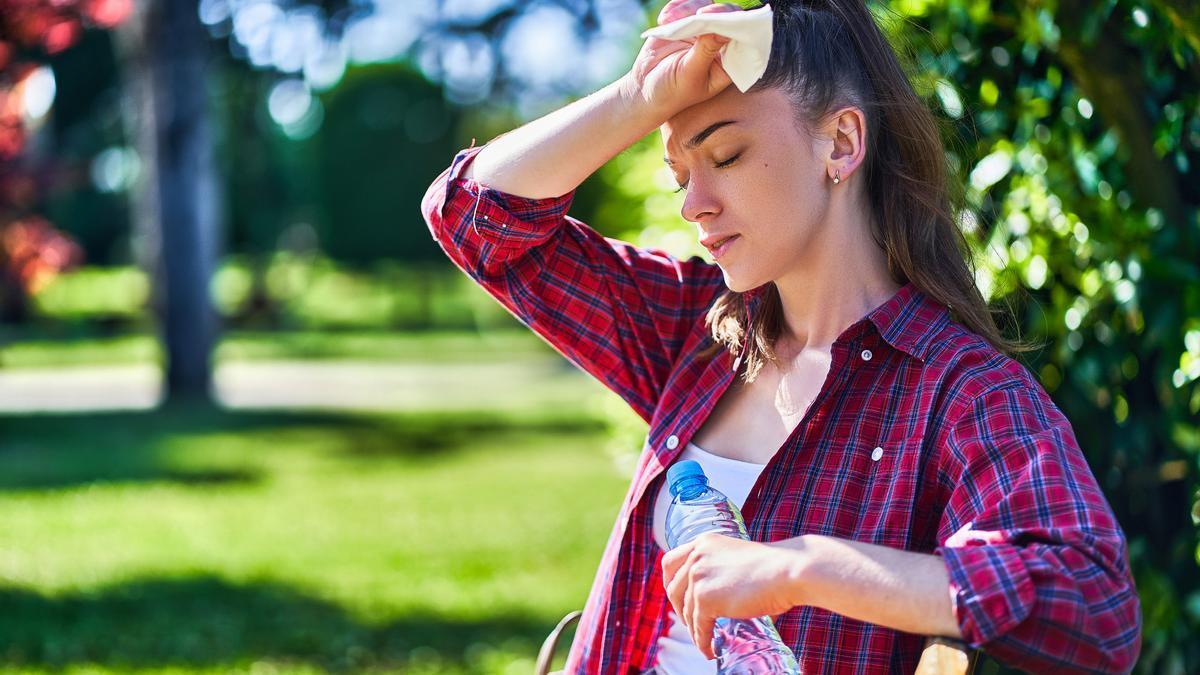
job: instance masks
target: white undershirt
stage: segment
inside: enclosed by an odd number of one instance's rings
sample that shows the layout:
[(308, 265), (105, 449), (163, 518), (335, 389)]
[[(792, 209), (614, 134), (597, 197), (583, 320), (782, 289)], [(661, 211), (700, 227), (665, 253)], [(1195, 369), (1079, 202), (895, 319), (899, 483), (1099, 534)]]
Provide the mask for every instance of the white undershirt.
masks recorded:
[[(675, 461), (690, 460), (697, 461), (703, 469), (710, 485), (727, 496), (741, 510), (748, 495), (766, 465), (740, 461), (712, 454), (689, 442)], [(707, 660), (692, 641), (689, 634), (672, 609), (668, 611), (669, 631), (658, 639), (656, 672), (666, 675), (688, 675), (704, 673), (716, 673), (717, 662)], [(653, 522), (653, 534), (655, 541), (660, 548), (667, 550), (665, 531), (666, 514), (672, 499), (665, 479), (656, 498)]]

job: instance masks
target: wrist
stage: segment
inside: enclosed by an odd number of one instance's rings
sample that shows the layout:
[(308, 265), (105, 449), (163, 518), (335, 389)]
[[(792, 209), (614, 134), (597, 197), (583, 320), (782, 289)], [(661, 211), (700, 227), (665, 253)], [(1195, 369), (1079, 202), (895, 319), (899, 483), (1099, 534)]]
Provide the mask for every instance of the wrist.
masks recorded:
[(783, 586), (787, 600), (793, 607), (811, 605), (812, 601), (810, 589), (812, 575), (815, 564), (815, 556), (814, 535), (803, 535), (777, 542), (786, 557), (784, 568)]
[(640, 87), (631, 73), (626, 73), (611, 84), (625, 118), (637, 121), (639, 126), (648, 129), (647, 133), (656, 129), (675, 113), (647, 100)]

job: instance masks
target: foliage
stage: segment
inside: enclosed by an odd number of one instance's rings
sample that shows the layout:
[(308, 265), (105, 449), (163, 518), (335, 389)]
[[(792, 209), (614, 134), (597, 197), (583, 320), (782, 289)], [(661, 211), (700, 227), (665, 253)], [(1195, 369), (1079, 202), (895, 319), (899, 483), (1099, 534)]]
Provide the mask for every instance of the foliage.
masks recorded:
[(27, 310), (26, 295), (42, 286), (57, 273), (79, 260), (81, 251), (76, 244), (35, 211), (42, 186), (37, 172), (17, 161), (25, 149), (27, 135), (41, 124), (55, 90), (53, 73), (38, 63), (66, 50), (80, 39), (85, 27), (110, 28), (124, 20), (131, 11), (131, 0), (0, 0), (0, 321), (16, 321), (25, 318)]
[(0, 0), (0, 160), (10, 160), (20, 153), (24, 145), (26, 107), (20, 99), (28, 77), (36, 72), (36, 60), (64, 51), (78, 41), (86, 25), (109, 29), (121, 22), (131, 13), (132, 0)]
[(1200, 448), (1200, 228), (1197, 165), (1200, 160), (1200, 24), (1172, 21), (1180, 11), (1161, 3), (1109, 2), (1093, 3), (1064, 0), (1057, 3), (897, 2), (892, 5), (927, 32), (902, 28), (916, 55), (918, 82), (952, 122), (960, 179), (967, 185), (973, 213), (966, 223), (981, 246), (978, 280), (984, 292), (1013, 306), (1021, 332), (1046, 344), (1027, 362), (1071, 420), (1089, 461), (1127, 533), (1145, 616), (1140, 672), (1193, 672), (1200, 668), (1200, 576), (1196, 526)]
[(78, 262), (81, 256), (80, 248), (72, 240), (55, 229), (44, 219), (34, 215), (0, 226), (0, 321), (16, 318), (23, 318), (26, 294), (43, 289), (60, 272)]
[(384, 257), (406, 263), (442, 262), (445, 256), (431, 238), (417, 208), (428, 186), (456, 149), (451, 132), (456, 126), (460, 113), (444, 101), (441, 92), (408, 67), (382, 65), (352, 69), (340, 85), (322, 96), (326, 112), (325, 123), (313, 139), (320, 214), (318, 230), (324, 249), (338, 259), (355, 262), (374, 261)]

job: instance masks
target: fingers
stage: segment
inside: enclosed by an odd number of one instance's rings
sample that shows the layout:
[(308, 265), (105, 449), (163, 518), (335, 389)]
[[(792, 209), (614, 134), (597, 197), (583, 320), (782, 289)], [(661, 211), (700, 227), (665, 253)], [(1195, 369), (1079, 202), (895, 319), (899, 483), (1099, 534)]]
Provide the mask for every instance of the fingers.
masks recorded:
[(689, 568), (688, 586), (684, 595), (684, 604), (682, 616), (686, 617), (685, 624), (694, 643), (699, 646), (696, 624), (694, 615), (696, 610), (695, 585), (695, 581)]
[(743, 11), (741, 8), (735, 5), (727, 3), (718, 3), (701, 6), (696, 12), (696, 14), (705, 13), (711, 13), (732, 12)]
[(661, 38), (651, 37), (647, 39), (646, 44), (643, 49), (646, 54), (646, 71), (651, 70), (660, 62), (669, 55), (681, 51), (685, 51), (691, 47), (691, 43), (677, 40), (666, 40)]
[(696, 580), (692, 572), (694, 565), (688, 569), (688, 581), (683, 600), (683, 612), (679, 615), (684, 623), (693, 642), (707, 658), (713, 658), (708, 656), (706, 647), (703, 641), (701, 627), (703, 623), (700, 618), (696, 585)]
[(743, 11), (739, 6), (728, 3), (714, 3), (709, 0), (673, 0), (661, 9), (656, 24), (661, 25), (697, 14), (704, 13), (714, 13), (736, 11)]
[(702, 610), (698, 601), (697, 579), (691, 579), (685, 597), (685, 614), (688, 618), (685, 624), (694, 643), (705, 657), (711, 660), (715, 658), (711, 645), (713, 633), (713, 626), (714, 620), (707, 617)]
[(705, 47), (710, 51), (714, 58), (719, 56), (721, 49), (732, 40), (729, 37), (713, 34), (705, 34), (700, 37), (701, 41), (705, 43)]
[(703, 615), (698, 610), (694, 612), (693, 625), (693, 629), (696, 643), (701, 652), (710, 660), (716, 658), (712, 643), (714, 635), (715, 619), (711, 619)]
[(690, 584), (689, 576), (691, 563), (690, 557), (685, 559), (683, 564), (674, 574), (666, 589), (668, 597), (673, 609), (680, 619), (686, 623), (688, 618), (684, 605), (685, 601), (685, 594)]
[(658, 25), (669, 23), (674, 21), (697, 13), (701, 8), (712, 4), (710, 0), (670, 0), (663, 8), (660, 12), (657, 21)]
[(670, 584), (679, 568), (687, 558), (692, 546), (691, 542), (669, 551), (665, 553), (662, 559), (662, 564), (664, 576), (664, 585)]
[(702, 538), (666, 553), (663, 558), (664, 581), (669, 601), (679, 620), (683, 623), (691, 638), (703, 654), (710, 660), (716, 658), (711, 645), (715, 619), (707, 617), (701, 612), (698, 601), (697, 585), (699, 574), (698, 556), (696, 550), (696, 545)]

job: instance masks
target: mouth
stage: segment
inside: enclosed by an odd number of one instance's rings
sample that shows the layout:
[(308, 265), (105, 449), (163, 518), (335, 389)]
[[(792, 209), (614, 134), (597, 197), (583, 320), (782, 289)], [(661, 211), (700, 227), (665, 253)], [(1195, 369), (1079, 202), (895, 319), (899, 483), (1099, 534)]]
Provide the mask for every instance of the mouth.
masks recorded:
[(713, 240), (701, 243), (708, 249), (715, 259), (719, 259), (726, 253), (733, 243), (740, 238), (740, 235), (735, 234), (718, 239), (714, 238)]

